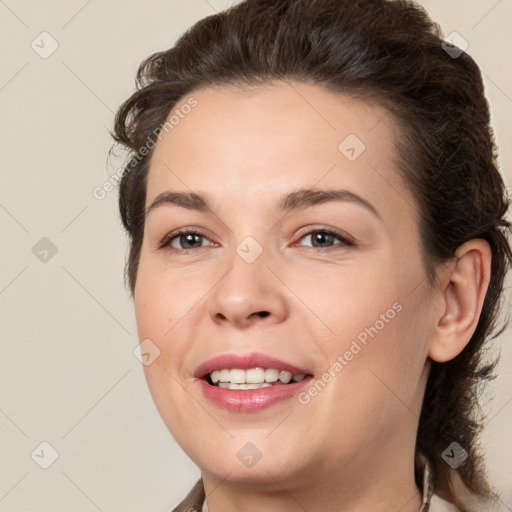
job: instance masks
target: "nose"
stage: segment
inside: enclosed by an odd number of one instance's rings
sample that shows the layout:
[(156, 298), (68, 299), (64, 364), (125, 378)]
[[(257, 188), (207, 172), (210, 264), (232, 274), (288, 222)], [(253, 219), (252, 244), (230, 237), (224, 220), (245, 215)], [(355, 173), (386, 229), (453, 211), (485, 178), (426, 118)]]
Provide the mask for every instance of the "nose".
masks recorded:
[(264, 251), (254, 262), (248, 263), (236, 253), (232, 259), (230, 269), (212, 290), (209, 308), (210, 316), (214, 323), (221, 325), (226, 325), (230, 324), (239, 328), (246, 328), (256, 324), (272, 325), (282, 322), (288, 314), (284, 285), (268, 268)]

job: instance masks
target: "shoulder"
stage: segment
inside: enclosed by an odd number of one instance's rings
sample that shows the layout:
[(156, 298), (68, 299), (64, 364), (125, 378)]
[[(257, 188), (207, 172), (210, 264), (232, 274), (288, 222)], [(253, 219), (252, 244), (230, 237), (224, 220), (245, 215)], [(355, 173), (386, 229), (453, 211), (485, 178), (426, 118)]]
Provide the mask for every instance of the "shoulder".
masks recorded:
[(200, 512), (203, 506), (203, 503), (205, 499), (205, 493), (202, 478), (200, 478), (186, 497), (179, 505), (172, 510), (172, 512)]
[(441, 497), (434, 493), (432, 496), (430, 505), (429, 512), (460, 512), (458, 508), (451, 503), (441, 498)]

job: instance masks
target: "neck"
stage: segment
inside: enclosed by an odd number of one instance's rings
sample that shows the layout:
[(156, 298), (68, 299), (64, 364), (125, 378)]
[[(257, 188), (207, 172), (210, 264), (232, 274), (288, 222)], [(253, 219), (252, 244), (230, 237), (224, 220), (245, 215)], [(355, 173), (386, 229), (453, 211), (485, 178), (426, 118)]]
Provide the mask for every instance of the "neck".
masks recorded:
[(258, 492), (248, 487), (235, 489), (233, 488), (226, 492), (207, 491), (208, 498), (206, 511), (211, 512), (221, 511), (226, 512), (246, 512), (263, 509), (269, 512), (296, 512), (300, 510), (311, 512), (322, 511), (351, 512), (366, 512), (370, 510), (378, 510), (384, 512), (419, 512), (421, 504), (421, 492), (415, 485), (409, 486), (405, 490), (403, 485), (389, 489), (379, 494), (375, 493), (354, 499), (352, 494), (344, 489), (323, 486), (324, 495), (304, 495), (303, 491), (294, 489), (290, 490), (276, 482), (282, 488), (271, 491)]
[[(295, 512), (299, 510), (311, 511), (362, 512), (377, 510), (384, 512), (416, 512), (420, 510), (422, 493), (416, 485), (414, 477), (414, 438), (406, 440), (401, 429), (385, 447), (367, 450), (367, 458), (357, 457), (336, 467), (318, 463), (308, 469), (307, 473), (285, 479), (276, 478), (270, 469), (258, 481), (242, 482), (232, 482), (228, 478), (223, 480), (203, 472), (203, 479), (209, 512), (248, 512), (256, 510), (264, 510), (270, 512)], [(405, 451), (404, 445), (412, 446)], [(406, 427), (410, 432), (410, 424)]]

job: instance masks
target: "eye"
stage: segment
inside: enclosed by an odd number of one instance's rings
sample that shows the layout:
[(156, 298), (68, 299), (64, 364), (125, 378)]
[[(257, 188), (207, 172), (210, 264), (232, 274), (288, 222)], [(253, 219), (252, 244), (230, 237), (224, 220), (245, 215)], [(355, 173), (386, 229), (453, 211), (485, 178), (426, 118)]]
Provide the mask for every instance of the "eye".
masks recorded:
[[(300, 240), (310, 239), (311, 243), (310, 247), (314, 249), (320, 249), (324, 248), (328, 249), (332, 248), (336, 248), (336, 245), (345, 246), (353, 246), (356, 244), (347, 237), (336, 231), (331, 229), (318, 229), (314, 230), (311, 230), (301, 236)], [(337, 238), (341, 243), (337, 244), (334, 242)]]
[[(203, 234), (196, 231), (191, 231), (184, 230), (168, 234), (158, 245), (158, 249), (168, 248), (172, 251), (189, 251), (215, 245)], [(305, 240), (309, 238), (311, 243), (310, 247), (316, 250), (327, 249), (334, 249), (345, 246), (346, 247), (355, 246), (355, 242), (337, 231), (330, 229), (315, 229), (307, 232), (300, 236), (300, 240)], [(336, 244), (336, 239), (340, 242)]]
[[(168, 246), (171, 250), (181, 251), (179, 250), (192, 250), (213, 245), (214, 244), (201, 233), (194, 231), (179, 231), (168, 235), (161, 241), (158, 247), (161, 249)], [(203, 244), (204, 241), (209, 241), (209, 243)]]

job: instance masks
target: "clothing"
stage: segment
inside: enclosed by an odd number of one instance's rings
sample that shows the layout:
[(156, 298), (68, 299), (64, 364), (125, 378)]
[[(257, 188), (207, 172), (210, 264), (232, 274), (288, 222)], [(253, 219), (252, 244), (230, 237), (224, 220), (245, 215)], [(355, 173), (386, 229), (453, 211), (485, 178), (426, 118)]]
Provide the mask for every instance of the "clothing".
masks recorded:
[[(460, 512), (459, 509), (433, 492), (433, 477), (430, 464), (427, 463), (424, 468), (423, 477), (422, 503), (419, 512)], [(187, 496), (172, 512), (209, 512), (206, 500), (202, 479), (199, 479)]]
[(435, 494), (432, 495), (431, 502), (429, 512), (459, 512), (459, 509), (452, 504), (441, 498)]

